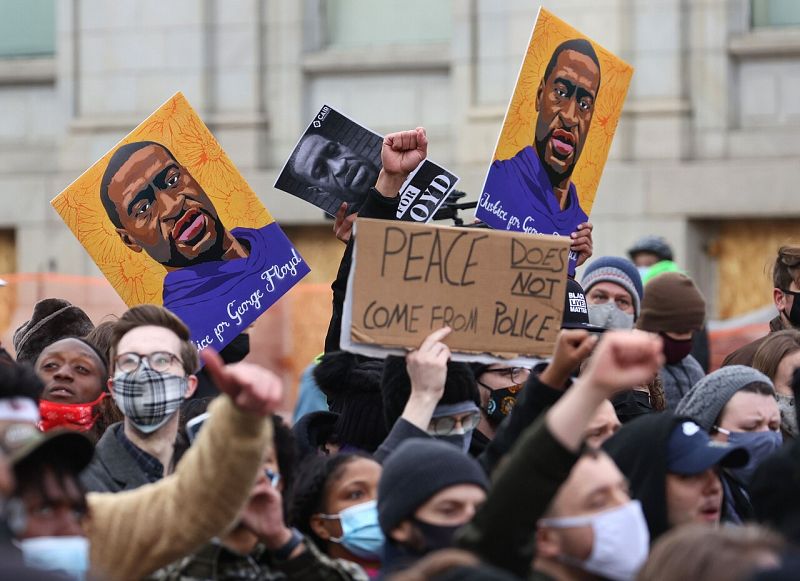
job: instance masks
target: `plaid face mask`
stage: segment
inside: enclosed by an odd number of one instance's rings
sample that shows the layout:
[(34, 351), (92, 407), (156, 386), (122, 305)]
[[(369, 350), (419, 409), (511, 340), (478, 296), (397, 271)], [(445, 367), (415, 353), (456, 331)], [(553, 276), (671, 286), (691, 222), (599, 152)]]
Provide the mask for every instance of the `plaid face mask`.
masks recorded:
[(121, 411), (133, 424), (140, 431), (147, 434), (155, 431), (166, 423), (179, 408), (184, 398), (188, 385), (187, 377), (154, 371), (143, 359), (138, 369), (133, 372), (117, 372), (114, 377), (114, 398)]

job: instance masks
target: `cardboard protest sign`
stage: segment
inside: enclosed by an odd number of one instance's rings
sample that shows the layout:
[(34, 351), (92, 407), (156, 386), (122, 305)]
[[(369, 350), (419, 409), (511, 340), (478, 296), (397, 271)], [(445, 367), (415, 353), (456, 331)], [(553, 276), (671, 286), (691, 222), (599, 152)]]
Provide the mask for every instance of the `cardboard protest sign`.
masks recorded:
[(219, 351), (309, 272), (309, 268), (181, 93), (177, 93), (50, 202), (128, 306), (146, 303), (162, 304), (185, 321), (199, 350), (210, 345)]
[[(276, 180), (276, 188), (301, 198), (317, 206), (333, 217), (343, 202), (348, 202), (349, 212), (358, 211), (370, 188), (374, 186), (381, 168), (381, 151), (383, 137), (357, 123), (328, 105), (324, 104), (300, 139)], [(426, 158), (411, 174), (401, 189), (402, 196), (397, 218), (401, 220), (428, 222), (445, 201), (448, 195), (458, 181), (458, 177)]]
[[(633, 72), (632, 67), (544, 9), (540, 9), (509, 106), (476, 211), (476, 217), (493, 228), (543, 234), (569, 235), (588, 219)], [(570, 257), (570, 273), (574, 272), (576, 256)]]
[(430, 332), (447, 325), (454, 329), (446, 340), (456, 360), (490, 361), (500, 359), (524, 363), (551, 354), (560, 328), (565, 299), (569, 246), (567, 238), (482, 229), (425, 225), (396, 221), (357, 219), (355, 243), (344, 311), (341, 344), (344, 349), (373, 356), (384, 356), (389, 353), (403, 353), (402, 348), (417, 348)]

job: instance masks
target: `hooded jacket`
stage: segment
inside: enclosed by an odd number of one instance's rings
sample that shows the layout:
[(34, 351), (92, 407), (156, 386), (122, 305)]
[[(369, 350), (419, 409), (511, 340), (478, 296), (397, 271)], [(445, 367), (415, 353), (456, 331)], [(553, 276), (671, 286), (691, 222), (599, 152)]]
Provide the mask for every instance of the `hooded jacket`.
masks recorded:
[(666, 486), (667, 466), (666, 461), (668, 440), (675, 426), (688, 419), (669, 412), (649, 414), (633, 420), (623, 426), (616, 434), (606, 441), (603, 447), (629, 481), (631, 489), (631, 497), (640, 500), (646, 518), (652, 543), (670, 528), (667, 511)]

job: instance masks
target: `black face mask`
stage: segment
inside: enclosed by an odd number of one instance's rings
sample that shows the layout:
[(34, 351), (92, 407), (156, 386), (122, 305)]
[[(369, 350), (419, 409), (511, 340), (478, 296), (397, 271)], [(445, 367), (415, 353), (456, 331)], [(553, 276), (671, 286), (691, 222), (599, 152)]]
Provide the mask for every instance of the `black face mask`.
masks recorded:
[(653, 412), (649, 394), (638, 390), (632, 390), (617, 395), (611, 400), (618, 418), (622, 424), (642, 415), (648, 414)]
[(452, 547), (455, 532), (464, 525), (448, 526), (444, 526), (434, 525), (417, 519), (412, 517), (412, 521), (424, 538), (424, 549), (421, 554), (426, 554), (432, 552)]
[(797, 328), (800, 328), (800, 292), (785, 290), (781, 291), (786, 295), (791, 295), (793, 298), (793, 303), (789, 313), (783, 312), (783, 313), (789, 320), (792, 325)]
[(250, 353), (250, 338), (248, 333), (241, 333), (220, 351), (220, 355), (225, 363), (228, 364), (236, 363), (241, 361)]
[(516, 404), (518, 392), (522, 389), (523, 384), (516, 384), (506, 388), (494, 389), (483, 383), (478, 380), (478, 384), (489, 391), (489, 400), (484, 411), (490, 424), (496, 427), (511, 413)]

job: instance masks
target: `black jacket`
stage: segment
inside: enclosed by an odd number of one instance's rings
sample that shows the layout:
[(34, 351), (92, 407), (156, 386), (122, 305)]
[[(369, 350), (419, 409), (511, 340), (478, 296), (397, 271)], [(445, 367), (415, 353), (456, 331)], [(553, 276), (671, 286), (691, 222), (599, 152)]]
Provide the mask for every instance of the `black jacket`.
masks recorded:
[(134, 489), (150, 483), (146, 475), (136, 461), (119, 441), (117, 431), (123, 429), (123, 423), (120, 422), (109, 427), (97, 443), (93, 460), (81, 475), (81, 479), (88, 492), (110, 492), (114, 493)]

